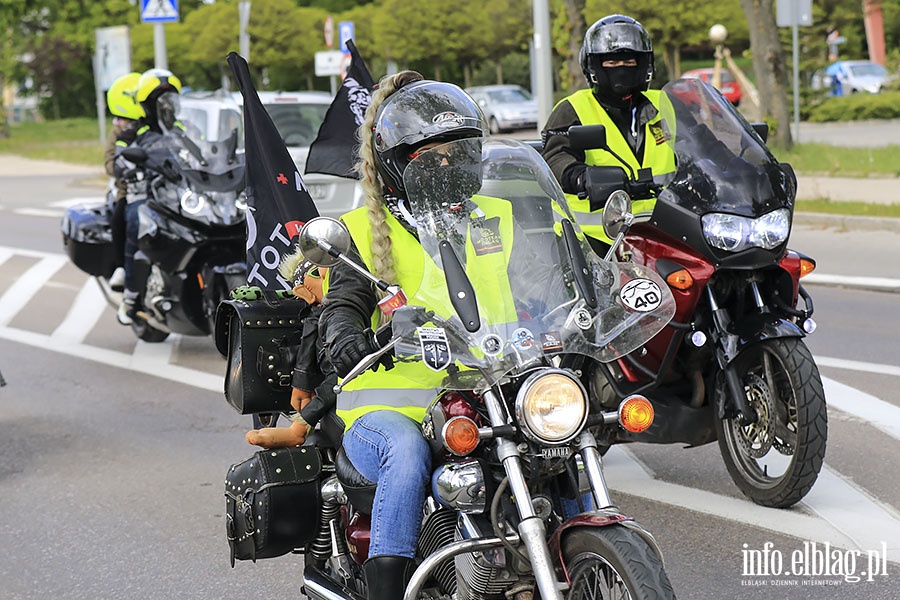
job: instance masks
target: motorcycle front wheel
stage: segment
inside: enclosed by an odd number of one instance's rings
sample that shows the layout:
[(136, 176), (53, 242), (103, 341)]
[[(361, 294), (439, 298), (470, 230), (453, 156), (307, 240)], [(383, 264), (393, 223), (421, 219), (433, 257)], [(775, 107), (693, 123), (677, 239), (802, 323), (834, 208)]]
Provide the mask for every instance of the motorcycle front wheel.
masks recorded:
[(823, 387), (818, 369), (809, 350), (800, 338), (776, 338), (751, 345), (736, 358), (734, 364), (744, 389), (747, 401), (758, 417), (757, 422), (743, 427), (735, 419), (716, 420), (719, 445), (726, 466), (734, 482), (753, 502), (768, 507), (783, 508), (792, 506), (807, 494), (816, 480), (824, 459), (827, 435), (827, 414)]
[(674, 599), (675, 595), (661, 560), (642, 536), (637, 532), (622, 525), (611, 525), (604, 527), (588, 527), (575, 529), (566, 535), (563, 544), (563, 553), (571, 584), (566, 600), (659, 600)]

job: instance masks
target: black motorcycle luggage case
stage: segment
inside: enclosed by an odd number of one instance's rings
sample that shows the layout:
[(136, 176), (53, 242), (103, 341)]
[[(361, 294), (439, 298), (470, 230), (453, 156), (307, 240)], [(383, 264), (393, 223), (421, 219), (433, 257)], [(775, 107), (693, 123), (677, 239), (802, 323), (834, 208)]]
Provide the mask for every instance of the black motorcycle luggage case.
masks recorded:
[(231, 552), (232, 567), (235, 560), (253, 560), (280, 556), (311, 543), (318, 533), (321, 507), (320, 480), (322, 469), (321, 457), (314, 446), (260, 450), (249, 458), (232, 466), (227, 473), (225, 481), (226, 513), (226, 532)]
[(295, 361), (300, 341), (302, 312), (309, 308), (304, 301), (294, 297), (279, 297), (273, 292), (263, 292), (259, 299), (234, 299), (222, 301), (217, 308), (214, 336), (217, 349), (227, 360), (226, 374), (224, 384), (225, 397), (229, 404), (241, 414), (291, 411), (291, 381)]
[(111, 213), (107, 202), (75, 205), (67, 208), (61, 224), (64, 244), (69, 258), (80, 270), (94, 276), (110, 277), (116, 266), (116, 254), (113, 248), (111, 221)]

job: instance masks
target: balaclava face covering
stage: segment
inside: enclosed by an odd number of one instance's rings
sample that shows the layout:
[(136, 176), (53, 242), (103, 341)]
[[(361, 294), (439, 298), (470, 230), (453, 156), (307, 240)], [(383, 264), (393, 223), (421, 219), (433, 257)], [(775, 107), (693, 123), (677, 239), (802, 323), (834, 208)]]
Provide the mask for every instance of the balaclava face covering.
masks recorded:
[(620, 66), (616, 67), (602, 67), (601, 63), (605, 60), (618, 60), (639, 59), (637, 53), (629, 52), (621, 52), (612, 54), (592, 55), (591, 59), (594, 63), (594, 71), (597, 82), (592, 87), (594, 93), (604, 105), (617, 108), (623, 108), (631, 105), (631, 97), (634, 93), (642, 91), (647, 88), (646, 75), (646, 67), (642, 67), (640, 59), (637, 66), (633, 67)]

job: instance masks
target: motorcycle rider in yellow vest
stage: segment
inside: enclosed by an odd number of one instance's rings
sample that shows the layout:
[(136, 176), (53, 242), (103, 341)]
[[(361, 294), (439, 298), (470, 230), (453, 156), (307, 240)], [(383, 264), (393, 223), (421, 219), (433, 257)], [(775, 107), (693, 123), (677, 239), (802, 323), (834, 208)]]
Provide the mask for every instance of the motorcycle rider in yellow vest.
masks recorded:
[[(383, 79), (376, 90), (359, 131), (361, 143), (357, 167), (367, 204), (341, 217), (352, 237), (351, 257), (381, 279), (401, 286), (411, 305), (421, 305), (417, 291), (444, 284), (444, 273), (420, 245), (403, 180), (403, 172), (414, 158), (428, 149), (439, 159), (434, 165), (434, 189), (464, 189), (458, 198), (447, 197), (447, 218), (457, 219), (471, 234), (465, 268), (470, 280), (484, 302), (495, 302), (509, 323), (518, 320), (513, 300), (519, 285), (541, 284), (511, 273), (507, 281), (495, 281), (497, 260), (508, 270), (513, 243), (512, 206), (507, 200), (477, 195), (481, 182), (481, 143), (489, 128), (477, 103), (454, 84), (425, 80), (417, 72), (405, 71)], [(445, 373), (431, 370), (424, 363), (383, 361), (384, 369), (370, 370), (349, 382), (337, 398), (337, 412), (346, 425), (341, 449), (360, 475), (377, 485), (372, 510), (369, 555), (364, 567), (369, 600), (399, 599), (414, 568), (415, 549), (431, 474), (431, 450), (420, 429), (427, 408), (436, 397)], [(377, 288), (353, 269), (339, 263), (329, 270), (319, 324), (320, 339), (338, 376), (342, 377), (366, 355), (376, 350), (372, 329), (388, 319), (378, 307)], [(470, 152), (442, 155), (443, 144), (463, 139)], [(448, 301), (447, 306), (427, 306), (437, 314), (449, 317), (453, 310)], [(493, 265), (480, 270), (493, 275), (479, 277), (479, 265)], [(477, 164), (475, 178), (465, 175)], [(475, 228), (491, 227), (490, 236)], [(462, 176), (463, 186), (441, 184), (450, 181), (459, 183)], [(490, 247), (478, 244), (489, 237)]]
[[(675, 171), (675, 155), (667, 141), (670, 135), (660, 118), (660, 91), (647, 90), (654, 73), (654, 56), (649, 35), (642, 25), (630, 17), (614, 14), (597, 20), (586, 32), (580, 54), (580, 63), (590, 89), (580, 90), (563, 99), (554, 107), (542, 132), (543, 146), (542, 154), (562, 187), (579, 224), (599, 254), (603, 256), (605, 248), (596, 242), (611, 243), (602, 230), (602, 204), (606, 199), (596, 199), (601, 204), (592, 206), (589, 198), (579, 198), (577, 194), (585, 192), (586, 170), (591, 166), (620, 166), (630, 176), (629, 170), (609, 152), (602, 150), (583, 151), (572, 149), (568, 141), (568, 128), (574, 125), (605, 124), (607, 143), (612, 151), (628, 163), (634, 174), (641, 168), (651, 167), (656, 182), (660, 182)], [(634, 201), (633, 211), (637, 221), (648, 220), (655, 204), (655, 199)]]

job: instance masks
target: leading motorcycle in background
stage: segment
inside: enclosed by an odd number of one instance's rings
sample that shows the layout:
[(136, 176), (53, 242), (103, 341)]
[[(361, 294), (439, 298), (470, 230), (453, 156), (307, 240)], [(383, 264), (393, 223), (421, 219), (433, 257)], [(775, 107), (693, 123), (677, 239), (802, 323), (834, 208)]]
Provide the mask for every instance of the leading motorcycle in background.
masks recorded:
[[(172, 127), (147, 147), (127, 147), (121, 154), (136, 166), (129, 176), (147, 181), (150, 194), (147, 202), (139, 208), (138, 252), (135, 256), (136, 279), (143, 284), (139, 290), (142, 308), (130, 327), (138, 338), (151, 343), (163, 342), (171, 333), (195, 336), (210, 335), (214, 328), (216, 310), (220, 301), (228, 297), (229, 290), (246, 282), (245, 163), (243, 150), (239, 148), (239, 132), (235, 128), (224, 140), (209, 139), (207, 133), (179, 112), (176, 95), (172, 101), (177, 126)], [(122, 297), (108, 285), (116, 262), (110, 223), (112, 212), (107, 203), (89, 203), (68, 208), (61, 224), (67, 254), (78, 268), (96, 278), (108, 302), (116, 308)]]
[[(616, 197), (621, 200), (657, 198), (650, 220), (636, 223), (626, 209), (618, 209), (623, 228), (616, 258), (653, 269), (664, 279), (676, 302), (676, 314), (667, 327), (640, 349), (609, 365), (597, 363), (588, 377), (591, 394), (606, 409), (632, 393), (647, 394), (661, 418), (640, 435), (621, 431), (600, 441), (606, 444), (633, 441), (698, 446), (717, 440), (730, 476), (743, 493), (758, 505), (787, 508), (802, 499), (812, 487), (823, 464), (827, 437), (827, 416), (824, 392), (816, 362), (802, 339), (815, 330), (812, 299), (799, 280), (815, 268), (815, 260), (788, 248), (796, 191), (796, 177), (789, 164), (778, 162), (764, 143), (765, 125), (751, 126), (719, 92), (701, 80), (687, 79), (672, 81), (662, 89), (663, 136), (677, 156), (677, 171), (662, 181), (647, 168), (634, 173), (623, 161), (623, 167), (588, 167), (587, 195), (598, 206)], [(569, 132), (573, 146), (583, 149), (606, 148), (603, 125), (573, 127)]]

